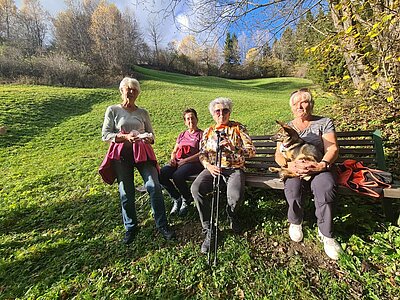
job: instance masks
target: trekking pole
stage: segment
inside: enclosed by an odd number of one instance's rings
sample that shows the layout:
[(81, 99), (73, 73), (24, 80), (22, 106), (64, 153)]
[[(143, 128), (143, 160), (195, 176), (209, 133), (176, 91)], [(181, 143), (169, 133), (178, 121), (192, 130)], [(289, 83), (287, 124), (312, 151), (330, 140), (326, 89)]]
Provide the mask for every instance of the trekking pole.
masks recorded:
[[(214, 177), (213, 184), (213, 194), (211, 206), (211, 219), (210, 217), (211, 237), (214, 229), (215, 229), (214, 245), (213, 246), (214, 254), (214, 258), (213, 265), (216, 266), (217, 262), (218, 235), (218, 219), (219, 209), (220, 187), (220, 182), (221, 173)], [(222, 148), (220, 147), (221, 137), (221, 133), (218, 131), (216, 131), (217, 135), (216, 163), (217, 167), (221, 167), (222, 154), (221, 156)], [(208, 250), (208, 264), (211, 265), (211, 249)], [(209, 247), (211, 248), (211, 243)]]

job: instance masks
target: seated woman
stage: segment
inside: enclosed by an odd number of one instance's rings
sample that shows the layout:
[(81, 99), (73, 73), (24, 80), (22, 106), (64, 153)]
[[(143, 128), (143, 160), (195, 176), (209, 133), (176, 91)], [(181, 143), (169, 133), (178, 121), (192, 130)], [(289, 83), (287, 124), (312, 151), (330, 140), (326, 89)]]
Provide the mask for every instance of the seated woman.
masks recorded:
[[(319, 238), (324, 244), (324, 250), (329, 257), (336, 260), (339, 254), (342, 250), (340, 246), (333, 237), (333, 211), (336, 192), (336, 187), (335, 178), (329, 167), (337, 160), (339, 150), (334, 125), (331, 119), (324, 117), (316, 116), (312, 115), (314, 103), (311, 93), (306, 89), (302, 89), (292, 93), (290, 100), (290, 107), (295, 118), (287, 124), (295, 129), (303, 140), (316, 146), (323, 154), (321, 162), (299, 161), (287, 162), (284, 155), (285, 147), (278, 142), (275, 154), (275, 160), (282, 167), (286, 167), (300, 176), (286, 179), (284, 185), (284, 191), (289, 206), (288, 213), (288, 219), (290, 223), (289, 230), (289, 235), (292, 240), (299, 243), (303, 238), (302, 226), (303, 216), (303, 201), (302, 197), (304, 188), (310, 188), (314, 196)], [(307, 181), (301, 178), (307, 175), (311, 175), (311, 179)]]
[(188, 108), (183, 113), (184, 124), (189, 128), (185, 131), (180, 133), (178, 137), (174, 148), (171, 154), (171, 159), (168, 165), (164, 166), (160, 172), (160, 182), (168, 192), (173, 201), (173, 206), (170, 212), (170, 215), (174, 215), (178, 213), (182, 216), (186, 214), (189, 206), (193, 199), (186, 181), (189, 176), (200, 173), (204, 168), (199, 159), (199, 147), (203, 132), (197, 127), (198, 121), (197, 112), (192, 108)]
[[(230, 222), (230, 228), (236, 233), (240, 231), (237, 218), (237, 212), (238, 208), (242, 202), (244, 196), (245, 176), (243, 171), (246, 157), (253, 157), (255, 154), (255, 148), (245, 128), (242, 124), (230, 120), (230, 116), (232, 109), (232, 101), (227, 98), (217, 98), (209, 103), (209, 110), (216, 124), (206, 129), (201, 142), (199, 159), (205, 168), (197, 177), (193, 183), (191, 189), (199, 214), (203, 230), (206, 236), (201, 246), (201, 252), (206, 254), (209, 250), (212, 237), (215, 228), (211, 227), (210, 221), (211, 217), (211, 207), (210, 200), (207, 196), (213, 189), (213, 182), (215, 176), (221, 175), (227, 186), (227, 205), (226, 209)], [(219, 167), (216, 162), (217, 146), (217, 132), (223, 137), (220, 142), (221, 152), (221, 164)]]

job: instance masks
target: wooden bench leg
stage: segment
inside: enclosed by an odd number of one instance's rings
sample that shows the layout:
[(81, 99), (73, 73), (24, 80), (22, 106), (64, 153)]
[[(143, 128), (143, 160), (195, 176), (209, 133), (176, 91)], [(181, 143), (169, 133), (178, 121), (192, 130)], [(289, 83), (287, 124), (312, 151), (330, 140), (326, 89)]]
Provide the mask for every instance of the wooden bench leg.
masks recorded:
[(388, 198), (382, 198), (382, 201), (384, 213), (387, 221), (389, 221), (393, 224), (395, 224), (395, 219), (393, 210), (392, 199)]

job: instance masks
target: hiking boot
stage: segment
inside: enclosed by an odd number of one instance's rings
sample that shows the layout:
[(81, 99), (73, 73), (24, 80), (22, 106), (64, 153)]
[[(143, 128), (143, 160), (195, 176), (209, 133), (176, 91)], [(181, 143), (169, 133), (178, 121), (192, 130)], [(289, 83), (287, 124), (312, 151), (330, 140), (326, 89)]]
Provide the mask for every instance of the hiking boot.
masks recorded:
[(173, 240), (171, 239), (175, 238), (175, 232), (171, 229), (170, 229), (168, 225), (166, 225), (159, 228), (158, 229), (158, 230), (163, 237), (167, 240)]
[(239, 234), (241, 230), (239, 222), (237, 215), (229, 205), (227, 205), (226, 208), (229, 224), (230, 229), (236, 234)]
[(229, 218), (230, 229), (234, 232), (232, 233), (239, 234), (241, 232), (241, 228), (239, 223), (237, 217), (234, 217), (230, 218), (229, 216), (228, 220)]
[(319, 229), (318, 230), (318, 237), (321, 242), (323, 242), (324, 246), (324, 250), (328, 257), (334, 260), (338, 260), (340, 253), (344, 252), (343, 251), (340, 245), (334, 238), (330, 238), (325, 236), (321, 233)]
[(201, 245), (201, 253), (203, 254), (207, 254), (209, 252), (212, 238), (211, 233), (210, 229), (209, 231), (210, 233), (207, 233), (205, 238)]
[(173, 206), (170, 212), (170, 216), (173, 216), (177, 214), (180, 210), (182, 203), (182, 199), (180, 198), (178, 199), (173, 199)]
[(123, 243), (127, 245), (133, 242), (137, 235), (139, 231), (139, 229), (138, 227), (134, 227), (134, 228), (125, 232), (125, 235), (122, 241)]
[(182, 204), (179, 211), (179, 216), (185, 216), (188, 212), (190, 205), (191, 201), (189, 201), (185, 199), (183, 199)]
[(303, 239), (302, 224), (297, 225), (295, 224), (290, 224), (289, 229), (289, 235), (292, 241), (296, 242), (300, 242)]
[[(201, 253), (204, 254), (208, 253), (211, 247), (214, 247), (214, 244), (216, 235), (215, 226), (213, 231), (209, 230), (208, 229), (204, 240), (202, 243), (201, 248)], [(218, 228), (217, 234), (218, 232), (218, 239), (217, 237), (218, 243), (221, 239), (221, 232)]]

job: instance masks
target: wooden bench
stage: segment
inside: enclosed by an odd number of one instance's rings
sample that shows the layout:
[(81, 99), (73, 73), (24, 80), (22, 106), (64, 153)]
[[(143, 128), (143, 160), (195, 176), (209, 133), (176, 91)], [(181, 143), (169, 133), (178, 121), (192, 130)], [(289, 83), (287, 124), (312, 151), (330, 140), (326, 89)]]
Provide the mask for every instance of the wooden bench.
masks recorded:
[[(340, 149), (337, 163), (343, 162), (346, 159), (354, 159), (358, 161), (363, 161), (365, 166), (382, 170), (386, 170), (382, 141), (380, 131), (361, 131), (337, 132), (338, 142)], [(268, 171), (269, 166), (278, 166), (275, 162), (274, 155), (276, 147), (276, 143), (270, 140), (271, 135), (264, 135), (262, 136), (251, 136), (256, 149), (256, 156), (246, 160), (246, 186), (268, 189), (278, 189), (283, 190), (284, 182), (280, 181), (277, 174)], [(394, 182), (391, 188), (384, 189), (384, 198), (382, 198), (384, 212), (388, 220), (395, 221), (392, 205), (392, 200), (396, 198), (400, 199), (400, 182)], [(338, 187), (338, 194), (363, 196), (341, 186)], [(398, 222), (400, 225), (400, 217)]]

